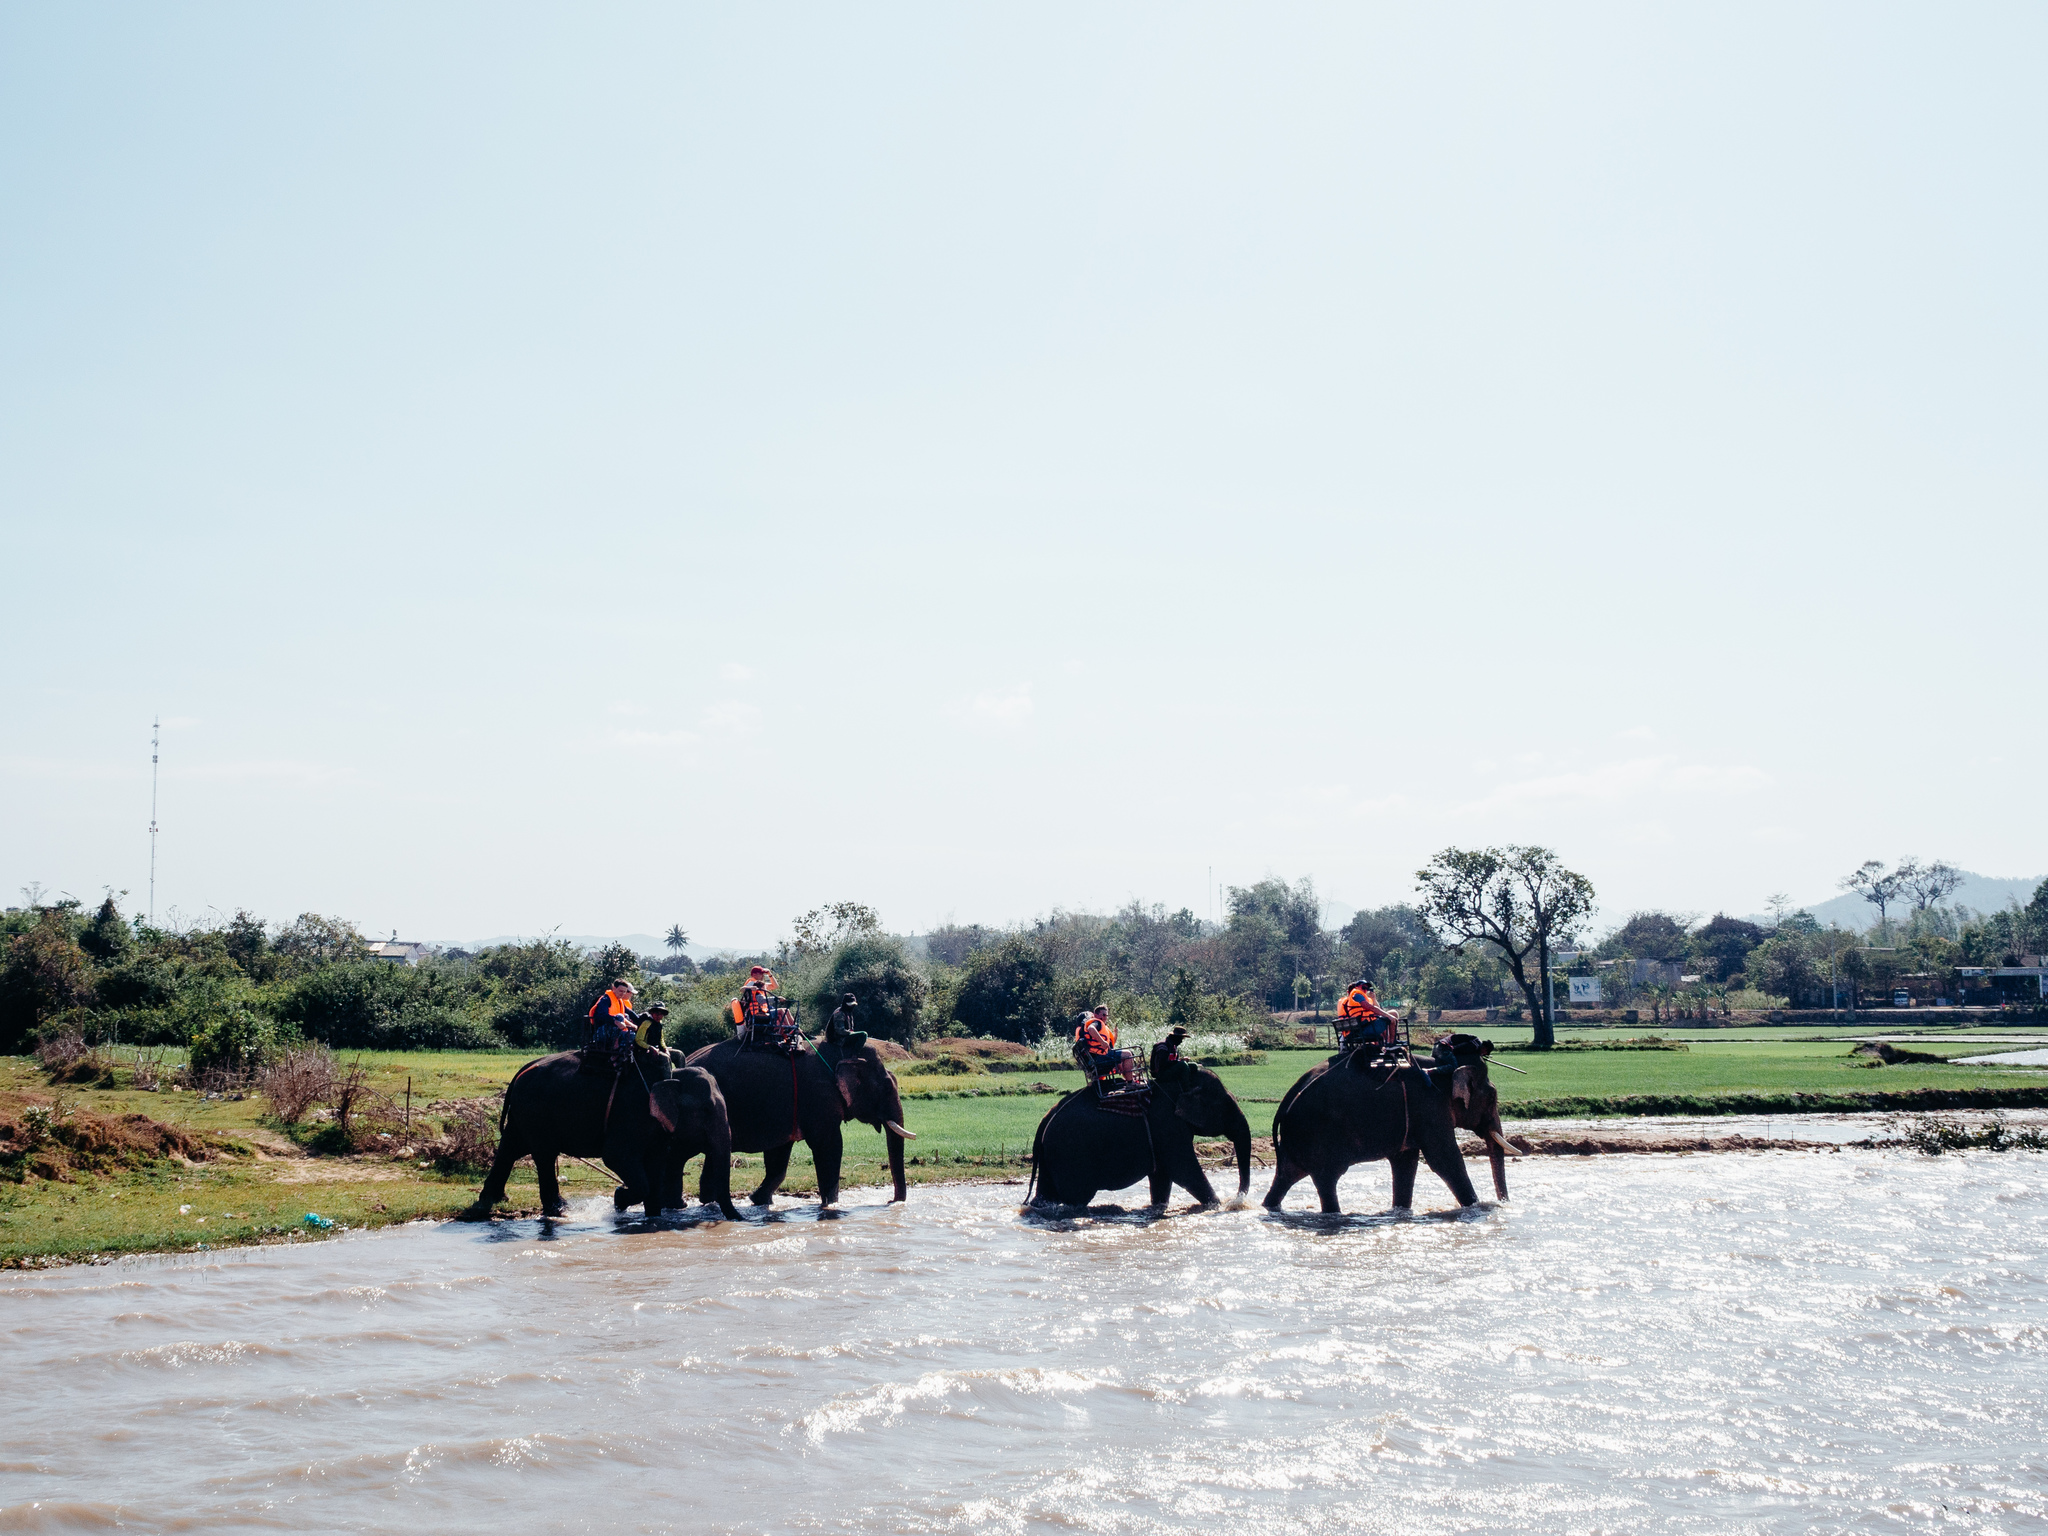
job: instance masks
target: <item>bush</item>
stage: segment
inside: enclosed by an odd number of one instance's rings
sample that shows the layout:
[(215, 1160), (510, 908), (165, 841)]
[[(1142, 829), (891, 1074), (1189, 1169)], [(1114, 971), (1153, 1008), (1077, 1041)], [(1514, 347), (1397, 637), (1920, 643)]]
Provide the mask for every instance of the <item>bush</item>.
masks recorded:
[(666, 1045), (688, 1053), (733, 1037), (728, 1013), (723, 1007), (701, 1000), (689, 1000), (674, 1005), (664, 1025), (663, 1038)]
[(201, 1081), (213, 1078), (239, 1079), (255, 1069), (275, 1042), (274, 1030), (267, 1020), (247, 1009), (233, 1006), (192, 1029), (189, 1044), (189, 1067), (192, 1078)]
[(1056, 1012), (1056, 971), (1040, 946), (1021, 934), (969, 955), (953, 1008), (953, 1017), (973, 1032), (1021, 1042), (1037, 1038), (1054, 1024)]
[(72, 939), (60, 911), (44, 910), (33, 928), (11, 940), (0, 973), (0, 1051), (17, 1052), (43, 1025), (76, 1008), (89, 1006), (95, 999), (89, 959)]
[(581, 977), (555, 976), (521, 989), (502, 992), (489, 1013), (489, 1025), (505, 1040), (524, 1047), (556, 1050), (582, 1047), (588, 1030), (589, 987)]
[(495, 1158), (497, 1146), (497, 1123), (489, 1105), (482, 1101), (466, 1101), (457, 1105), (443, 1120), (443, 1134), (438, 1140), (421, 1148), (441, 1172), (475, 1173), (487, 1170)]
[(809, 1013), (808, 1028), (818, 1034), (842, 995), (851, 991), (858, 999), (859, 1027), (880, 1038), (906, 1042), (918, 1039), (924, 1028), (923, 1010), (927, 992), (926, 980), (910, 961), (898, 940), (876, 933), (863, 933), (834, 947), (823, 966), (808, 967), (793, 995), (799, 996)]
[(178, 998), (177, 977), (169, 965), (155, 955), (141, 954), (103, 970), (96, 982), (96, 991), (101, 1004), (117, 1010), (145, 1010), (169, 1008)]
[(261, 1067), (257, 1079), (257, 1089), (270, 1101), (274, 1114), (287, 1125), (298, 1123), (313, 1106), (327, 1099), (333, 1092), (337, 1076), (335, 1058), (325, 1047), (316, 1044), (292, 1047), (278, 1053)]
[(414, 968), (375, 961), (331, 964), (290, 982), (274, 1006), (278, 1019), (311, 1039), (339, 1047), (489, 1049), (502, 1043), (490, 1024), (470, 1008), (466, 988), (459, 973), (432, 966)]

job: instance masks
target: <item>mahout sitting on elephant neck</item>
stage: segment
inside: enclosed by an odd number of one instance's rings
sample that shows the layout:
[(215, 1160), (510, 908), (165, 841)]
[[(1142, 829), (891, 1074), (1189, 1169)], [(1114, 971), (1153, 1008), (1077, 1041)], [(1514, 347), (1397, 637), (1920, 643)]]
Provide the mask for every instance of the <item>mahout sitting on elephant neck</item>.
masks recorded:
[(1151, 1205), (1164, 1205), (1176, 1183), (1205, 1205), (1218, 1199), (1194, 1149), (1194, 1137), (1228, 1136), (1234, 1145), (1240, 1174), (1239, 1199), (1249, 1189), (1251, 1130), (1241, 1108), (1215, 1072), (1178, 1058), (1176, 1040), (1152, 1047), (1153, 1089), (1136, 1113), (1121, 1113), (1123, 1094), (1100, 1100), (1086, 1087), (1069, 1092), (1043, 1117), (1034, 1138), (1032, 1176), (1026, 1204), (1088, 1205), (1100, 1191), (1120, 1189), (1147, 1178)]
[[(1478, 1201), (1457, 1144), (1453, 1100), (1459, 1077), (1474, 1070), (1461, 1066), (1456, 1073), (1408, 1064), (1375, 1063), (1379, 1070), (1335, 1071), (1348, 1055), (1320, 1063), (1298, 1080), (1283, 1098), (1274, 1119), (1275, 1175), (1263, 1204), (1277, 1211), (1289, 1189), (1304, 1176), (1313, 1181), (1325, 1213), (1341, 1213), (1335, 1186), (1344, 1172), (1357, 1163), (1385, 1159), (1393, 1172), (1393, 1207), (1410, 1209), (1418, 1160), (1424, 1158), (1462, 1206)], [(1504, 1197), (1504, 1177), (1496, 1183)], [(1470, 1077), (1465, 1102), (1470, 1103)]]
[(704, 1155), (701, 1194), (729, 1217), (738, 1217), (729, 1192), (731, 1130), (723, 1097), (709, 1073), (675, 1070), (673, 1063), (649, 1084), (623, 1074), (590, 1074), (577, 1052), (564, 1052), (525, 1064), (507, 1085), (497, 1153), (473, 1209), (486, 1212), (504, 1200), (511, 1170), (522, 1157), (532, 1155), (539, 1184), (543, 1215), (560, 1216), (566, 1211), (557, 1176), (558, 1157), (600, 1157), (622, 1182), (613, 1199), (617, 1208), (643, 1203), (650, 1217), (681, 1203), (683, 1167), (692, 1156)]
[(904, 1112), (897, 1084), (872, 1040), (855, 1047), (834, 1044), (829, 1055), (800, 1043), (794, 1051), (760, 1049), (735, 1038), (702, 1048), (688, 1055), (685, 1064), (708, 1072), (717, 1081), (728, 1105), (735, 1149), (763, 1154), (764, 1175), (751, 1197), (756, 1206), (770, 1205), (786, 1174), (794, 1142), (805, 1141), (813, 1156), (821, 1206), (837, 1204), (843, 1150), (843, 1123), (854, 1119), (885, 1133), (895, 1202), (907, 1199), (903, 1144), (915, 1135), (903, 1127)]

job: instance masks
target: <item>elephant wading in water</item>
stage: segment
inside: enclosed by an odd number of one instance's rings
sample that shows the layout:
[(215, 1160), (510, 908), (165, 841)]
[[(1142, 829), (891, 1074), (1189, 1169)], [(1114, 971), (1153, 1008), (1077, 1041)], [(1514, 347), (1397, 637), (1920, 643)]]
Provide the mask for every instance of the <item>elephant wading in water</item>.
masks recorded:
[(1194, 1137), (1229, 1137), (1235, 1150), (1239, 1174), (1238, 1197), (1242, 1198), (1250, 1185), (1251, 1131), (1242, 1109), (1214, 1071), (1180, 1059), (1163, 1043), (1153, 1047), (1150, 1064), (1153, 1090), (1142, 1116), (1106, 1108), (1091, 1085), (1064, 1096), (1042, 1119), (1033, 1144), (1035, 1202), (1085, 1206), (1102, 1190), (1117, 1190), (1148, 1178), (1150, 1204), (1164, 1206), (1175, 1183), (1206, 1205), (1219, 1200), (1198, 1160)]
[[(1304, 1176), (1313, 1181), (1324, 1213), (1340, 1213), (1336, 1182), (1354, 1164), (1386, 1158), (1392, 1170), (1394, 1208), (1410, 1209), (1419, 1159), (1424, 1159), (1463, 1207), (1478, 1202), (1457, 1141), (1453, 1105), (1463, 1079), (1462, 1114), (1474, 1106), (1474, 1071), (1483, 1082), (1485, 1067), (1475, 1054), (1473, 1067), (1370, 1066), (1360, 1070), (1346, 1054), (1313, 1068), (1284, 1095), (1273, 1122), (1277, 1170), (1263, 1205), (1277, 1211), (1289, 1189)], [(1496, 1185), (1504, 1196), (1505, 1182), (1496, 1151)], [(1486, 1103), (1492, 1104), (1491, 1083), (1485, 1086)]]
[(544, 1215), (560, 1216), (566, 1209), (557, 1178), (558, 1156), (599, 1157), (620, 1178), (622, 1187), (613, 1194), (616, 1209), (643, 1203), (649, 1216), (682, 1203), (682, 1170), (689, 1157), (703, 1155), (702, 1195), (731, 1219), (739, 1214), (730, 1197), (731, 1134), (726, 1107), (715, 1080), (703, 1072), (677, 1071), (672, 1077), (643, 1079), (631, 1071), (622, 1077), (583, 1073), (581, 1052), (564, 1052), (526, 1064), (507, 1086), (497, 1154), (474, 1207), (483, 1212), (504, 1201), (510, 1171), (523, 1155), (534, 1158)]
[(871, 1042), (854, 1049), (805, 1047), (792, 1056), (773, 1048), (745, 1048), (736, 1039), (701, 1048), (687, 1056), (687, 1065), (710, 1073), (726, 1098), (735, 1151), (763, 1153), (764, 1177), (750, 1197), (756, 1206), (770, 1205), (786, 1174), (793, 1144), (802, 1139), (812, 1152), (821, 1205), (837, 1204), (843, 1148), (842, 1123), (863, 1121), (885, 1135), (895, 1202), (907, 1199), (903, 1143), (915, 1135), (904, 1129), (902, 1104), (894, 1077)]

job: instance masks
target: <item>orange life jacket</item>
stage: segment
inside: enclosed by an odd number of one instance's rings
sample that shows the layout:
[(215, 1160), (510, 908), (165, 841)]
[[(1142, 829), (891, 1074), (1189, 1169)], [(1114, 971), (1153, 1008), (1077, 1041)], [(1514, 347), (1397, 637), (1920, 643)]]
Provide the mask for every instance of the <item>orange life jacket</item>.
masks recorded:
[(773, 1011), (773, 1001), (766, 995), (773, 983), (772, 979), (758, 984), (749, 982), (730, 1005), (731, 1018), (736, 1027), (742, 1025), (749, 1019), (763, 1016)]
[(1344, 1019), (1375, 1020), (1385, 1016), (1367, 988), (1357, 987), (1352, 989), (1343, 1000), (1339, 1010), (1339, 1017)]
[(1117, 1036), (1113, 1028), (1105, 1021), (1089, 1017), (1077, 1028), (1075, 1038), (1077, 1043), (1083, 1045), (1089, 1054), (1095, 1056), (1104, 1056), (1116, 1047)]
[(630, 998), (616, 988), (605, 991), (591, 1008), (589, 1016), (593, 1027), (606, 1017), (617, 1021), (630, 1012)]

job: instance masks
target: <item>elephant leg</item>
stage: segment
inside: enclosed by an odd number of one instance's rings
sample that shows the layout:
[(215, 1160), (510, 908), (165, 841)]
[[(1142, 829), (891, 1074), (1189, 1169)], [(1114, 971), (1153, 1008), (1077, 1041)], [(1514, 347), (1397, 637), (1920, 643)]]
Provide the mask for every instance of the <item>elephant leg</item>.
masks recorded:
[(546, 1216), (562, 1216), (566, 1211), (566, 1204), (562, 1197), (557, 1170), (557, 1155), (552, 1148), (535, 1148), (533, 1155), (540, 1192), (542, 1213)]
[(1149, 1174), (1149, 1204), (1154, 1207), (1165, 1207), (1169, 1202), (1174, 1180), (1169, 1171), (1157, 1170)]
[(753, 1192), (751, 1198), (753, 1204), (757, 1206), (770, 1206), (776, 1191), (785, 1179), (791, 1154), (791, 1144), (786, 1143), (763, 1151), (764, 1174), (761, 1183)]
[(659, 1204), (652, 1191), (645, 1164), (638, 1152), (630, 1143), (617, 1142), (607, 1148), (603, 1160), (623, 1181), (613, 1192), (614, 1211), (623, 1211), (635, 1204), (645, 1204), (649, 1216), (659, 1215)]
[(1422, 1155), (1433, 1171), (1446, 1185), (1462, 1207), (1477, 1204), (1477, 1196), (1453, 1131), (1446, 1126), (1440, 1133), (1423, 1135)]
[(1306, 1176), (1307, 1170), (1295, 1164), (1284, 1156), (1279, 1159), (1271, 1185), (1262, 1203), (1267, 1210), (1277, 1210), (1281, 1208), (1285, 1195), (1300, 1179)]
[(1337, 1192), (1337, 1183), (1342, 1170), (1335, 1172), (1319, 1169), (1312, 1172), (1310, 1176), (1320, 1198), (1322, 1212), (1326, 1214), (1341, 1214), (1341, 1209)]
[(664, 1161), (658, 1198), (662, 1210), (683, 1208), (688, 1202), (684, 1193), (688, 1155), (671, 1154)]
[(1392, 1176), (1392, 1207), (1403, 1211), (1412, 1208), (1414, 1187), (1419, 1163), (1419, 1153), (1411, 1148), (1390, 1154), (1389, 1160)]
[(838, 1203), (843, 1156), (843, 1135), (836, 1125), (815, 1136), (805, 1138), (813, 1157), (821, 1206), (829, 1206)]
[(1220, 1203), (1191, 1142), (1186, 1148), (1178, 1150), (1168, 1158), (1168, 1175), (1171, 1181), (1183, 1187), (1202, 1205), (1212, 1205)]
[(523, 1139), (508, 1128), (500, 1140), (492, 1166), (478, 1195), (477, 1207), (487, 1210), (505, 1201), (507, 1196), (507, 1184), (513, 1168), (526, 1151)]

